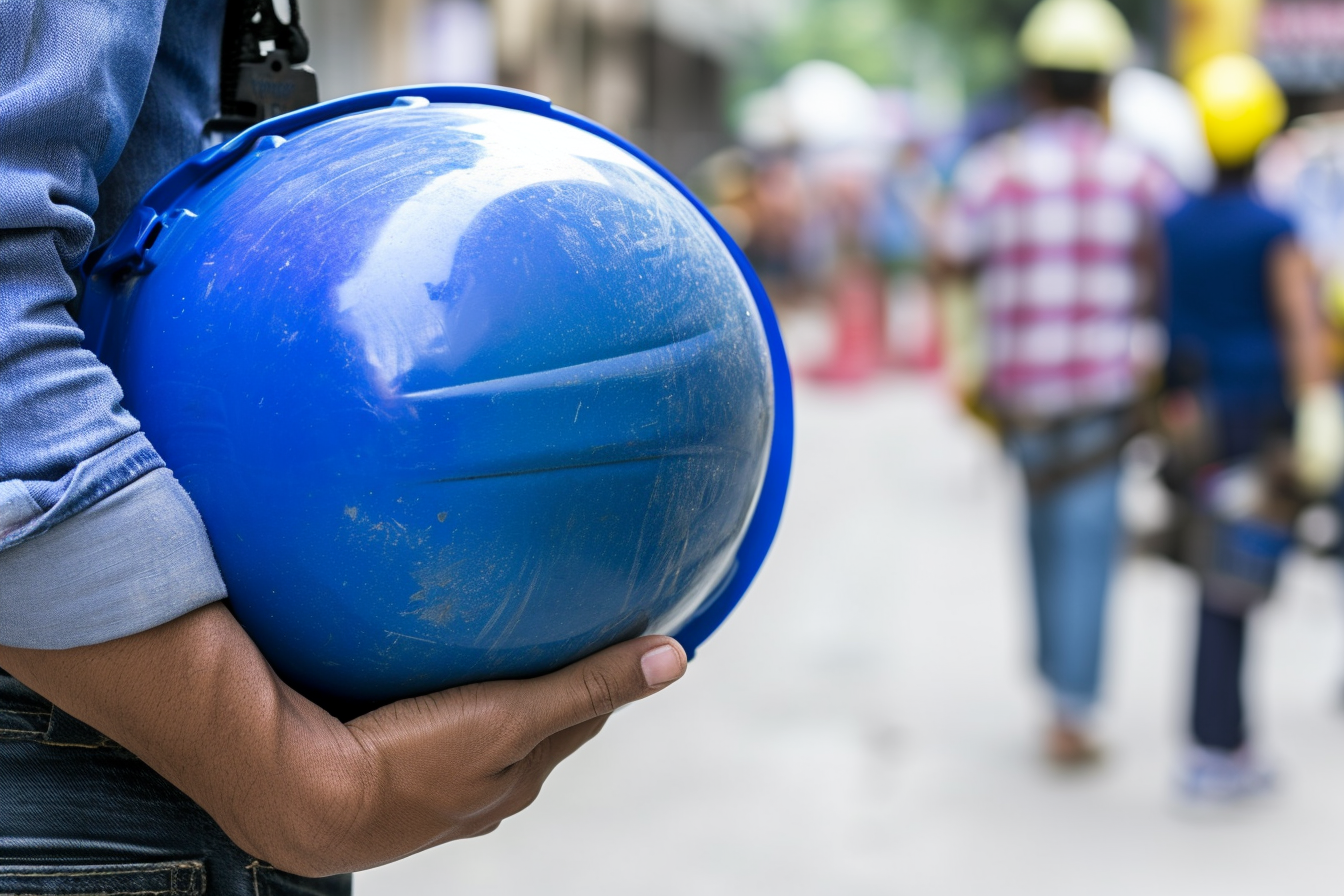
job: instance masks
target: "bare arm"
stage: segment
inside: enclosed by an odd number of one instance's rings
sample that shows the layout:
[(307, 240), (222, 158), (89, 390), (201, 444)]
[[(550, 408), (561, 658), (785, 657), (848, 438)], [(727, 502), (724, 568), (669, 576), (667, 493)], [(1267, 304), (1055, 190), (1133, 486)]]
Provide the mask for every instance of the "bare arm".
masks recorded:
[(973, 257), (964, 257), (949, 251), (947, 231), (949, 217), (954, 214), (951, 197), (944, 197), (934, 207), (930, 215), (933, 222), (928, 228), (930, 251), (926, 254), (925, 273), (933, 287), (935, 296), (941, 295), (948, 284), (957, 280), (972, 279), (978, 274), (979, 260)]
[(312, 877), (376, 866), (446, 841), (486, 833), (531, 803), (551, 769), (598, 732), (613, 709), (661, 689), (685, 673), (685, 655), (670, 637), (648, 637), (617, 645), (558, 672), (534, 680), (473, 685), (391, 704), (344, 724), (282, 683), (226, 608), (218, 602), (140, 634), (89, 647), (50, 651), (0, 647), (0, 667), (78, 718), (127, 747), (203, 807), (241, 848), (281, 869)]
[(1315, 280), (1310, 259), (1295, 239), (1280, 240), (1270, 250), (1268, 275), (1271, 299), (1287, 368), (1285, 372), (1294, 398), (1300, 398), (1311, 386), (1330, 382), (1331, 376), (1326, 344), (1326, 332), (1318, 310), (1315, 295)]

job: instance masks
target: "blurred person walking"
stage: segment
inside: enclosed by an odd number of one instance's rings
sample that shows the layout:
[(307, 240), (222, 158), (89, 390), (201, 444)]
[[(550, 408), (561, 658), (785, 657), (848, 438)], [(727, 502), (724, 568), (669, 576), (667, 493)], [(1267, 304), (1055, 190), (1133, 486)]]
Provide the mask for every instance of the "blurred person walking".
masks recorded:
[(1180, 781), (1184, 793), (1195, 800), (1232, 800), (1263, 792), (1272, 782), (1270, 771), (1249, 745), (1241, 680), (1250, 612), (1270, 595), (1281, 557), (1291, 545), (1293, 520), (1305, 501), (1337, 487), (1344, 467), (1344, 406), (1333, 383), (1311, 263), (1288, 218), (1264, 205), (1250, 186), (1257, 150), (1284, 125), (1287, 104), (1266, 69), (1250, 56), (1229, 53), (1202, 64), (1186, 81), (1199, 111), (1219, 175), (1211, 193), (1191, 198), (1165, 221), (1171, 347), (1162, 417), (1173, 450), (1167, 476), (1181, 497), (1181, 554), (1197, 573), (1201, 592), (1190, 726), (1191, 746)]
[(1086, 764), (1099, 755), (1089, 727), (1098, 696), (1107, 593), (1120, 534), (1117, 503), (1120, 450), (1129, 436), (1143, 377), (1132, 351), (1133, 333), (1151, 288), (1160, 213), (1178, 200), (1179, 190), (1163, 168), (1138, 148), (1110, 134), (1101, 114), (1109, 76), (1132, 54), (1132, 36), (1122, 14), (1105, 0), (1044, 0), (1030, 12), (1019, 35), (1027, 98), (1033, 110), (1023, 124), (971, 150), (958, 167), (939, 235), (940, 271), (974, 272), (987, 338), (987, 373), (981, 403), (1002, 430), (1008, 450), (1024, 470), (1028, 489), (1027, 526), (1037, 625), (1037, 663), (1052, 695), (1053, 719), (1045, 738), (1046, 758), (1065, 767)]

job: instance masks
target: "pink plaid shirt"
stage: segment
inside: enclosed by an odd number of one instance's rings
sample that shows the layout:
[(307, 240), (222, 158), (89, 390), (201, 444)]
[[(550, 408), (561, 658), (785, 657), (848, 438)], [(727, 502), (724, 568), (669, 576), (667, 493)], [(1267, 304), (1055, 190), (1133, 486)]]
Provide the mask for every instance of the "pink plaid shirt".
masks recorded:
[(1099, 117), (1082, 109), (1038, 114), (1017, 130), (997, 137), (970, 152), (957, 169), (940, 236), (941, 250), (954, 261), (981, 264), (978, 290), (987, 337), (988, 389), (995, 402), (1009, 412), (1036, 418), (1122, 405), (1136, 394), (1137, 374), (1132, 345), (1141, 287), (1136, 254), (1145, 233), (1151, 234), (1159, 214), (1179, 199), (1179, 189), (1164, 169), (1139, 149), (1111, 135)]

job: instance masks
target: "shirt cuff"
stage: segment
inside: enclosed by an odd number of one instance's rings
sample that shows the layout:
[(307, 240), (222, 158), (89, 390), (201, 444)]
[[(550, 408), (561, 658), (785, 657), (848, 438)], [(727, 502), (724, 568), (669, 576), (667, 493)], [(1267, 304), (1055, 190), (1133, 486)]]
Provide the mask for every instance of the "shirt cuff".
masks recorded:
[(158, 468), (43, 533), (0, 553), (0, 644), (19, 648), (62, 649), (100, 643), (145, 631), (227, 596), (202, 520), (188, 495), (167, 469)]

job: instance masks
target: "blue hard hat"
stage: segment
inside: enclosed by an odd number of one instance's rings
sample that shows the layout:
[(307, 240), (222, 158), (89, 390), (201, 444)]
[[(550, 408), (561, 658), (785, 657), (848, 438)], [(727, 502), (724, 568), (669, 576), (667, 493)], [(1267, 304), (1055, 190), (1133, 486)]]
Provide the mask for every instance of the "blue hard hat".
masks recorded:
[(652, 159), (605, 129), (532, 94), (477, 86), (429, 86), (357, 95), (272, 119), (183, 164), (157, 185), (91, 264), (81, 318), (87, 345), (116, 372), (130, 409), (200, 509), (228, 588), (233, 611), (282, 678), (327, 705), (359, 707), (469, 682), (542, 674), (618, 641), (650, 632), (674, 633), (692, 654), (739, 600), (765, 557), (781, 513), (792, 451), (792, 387), (769, 301), (742, 254), (692, 195)]

